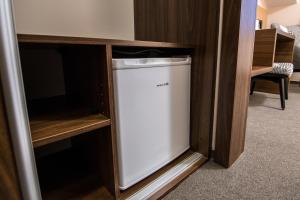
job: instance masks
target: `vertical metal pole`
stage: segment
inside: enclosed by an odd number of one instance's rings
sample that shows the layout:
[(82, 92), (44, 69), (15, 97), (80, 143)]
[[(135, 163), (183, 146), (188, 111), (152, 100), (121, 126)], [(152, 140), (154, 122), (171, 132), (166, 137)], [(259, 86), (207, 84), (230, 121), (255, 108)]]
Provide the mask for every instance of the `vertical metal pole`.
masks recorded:
[(18, 173), (23, 199), (28, 200), (37, 200), (41, 199), (41, 195), (37, 175), (30, 130), (27, 111), (21, 68), (18, 48), (14, 24), (14, 20), (11, 0), (0, 0), (0, 71), (3, 90), (4, 98), (8, 120), (16, 161)]

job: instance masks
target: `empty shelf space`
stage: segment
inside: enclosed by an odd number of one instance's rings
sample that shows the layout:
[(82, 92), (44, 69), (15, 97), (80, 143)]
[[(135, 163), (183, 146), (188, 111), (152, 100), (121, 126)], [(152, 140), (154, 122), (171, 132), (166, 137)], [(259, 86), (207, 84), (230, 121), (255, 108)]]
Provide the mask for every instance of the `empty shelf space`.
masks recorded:
[[(113, 195), (105, 185), (105, 174), (109, 174), (108, 166), (104, 154), (94, 154), (96, 153), (93, 151), (100, 152), (108, 149), (101, 144), (104, 143), (105, 138), (109, 136), (109, 129), (103, 129), (91, 132), (86, 134), (73, 137), (72, 140), (65, 140), (59, 144), (55, 143), (35, 149), (36, 160), (40, 186), (43, 199), (93, 199), (106, 200), (113, 199)], [(58, 148), (63, 149), (65, 150), (58, 150)]]
[(282, 41), (295, 40), (295, 36), (289, 33), (283, 32), (284, 31), (277, 30), (277, 39), (280, 41)]
[(87, 177), (89, 178), (75, 180), (74, 184), (67, 185), (63, 187), (55, 189), (56, 190), (48, 191), (44, 192), (43, 197), (43, 199), (47, 199), (51, 200), (56, 199), (81, 199), (90, 200), (88, 199), (95, 200), (95, 199), (102, 200), (113, 200), (114, 198), (112, 194), (103, 186), (99, 186), (97, 182), (97, 180), (92, 180), (96, 178), (91, 177)]
[(45, 115), (36, 116), (31, 119), (30, 122), (32, 136), (33, 146), (36, 147), (42, 146), (47, 144), (68, 138), (90, 131), (110, 125), (111, 123), (110, 119), (100, 114), (90, 114), (77, 111), (70, 112), (66, 111), (61, 111)]
[(267, 73), (272, 71), (272, 66), (253, 66), (252, 69), (251, 75), (252, 77), (263, 74)]

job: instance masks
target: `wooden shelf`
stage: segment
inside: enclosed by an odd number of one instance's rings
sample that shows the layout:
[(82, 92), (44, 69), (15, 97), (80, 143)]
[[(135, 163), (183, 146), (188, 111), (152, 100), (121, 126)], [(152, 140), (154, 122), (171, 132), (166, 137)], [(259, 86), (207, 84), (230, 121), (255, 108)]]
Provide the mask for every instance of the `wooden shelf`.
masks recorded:
[(87, 132), (110, 125), (111, 124), (111, 120), (104, 116), (100, 114), (88, 114), (83, 112), (77, 111), (70, 112), (63, 110), (65, 111), (55, 112), (45, 115), (41, 115), (33, 117), (30, 121), (33, 145), (34, 147), (38, 147), (54, 142), (68, 138)]
[(129, 41), (131, 40), (117, 40), (111, 39), (93, 38), (71, 37), (61, 36), (41, 35), (19, 34), (18, 35), (18, 41), (22, 43), (37, 43), (58, 44), (72, 44), (93, 45), (110, 45), (115, 46), (136, 47), (146, 47), (167, 48), (192, 48), (196, 47), (194, 45), (186, 44), (173, 43), (163, 42), (141, 41), (135, 40)]
[[(43, 158), (37, 158), (38, 169), (39, 177), (42, 193), (42, 198), (46, 200), (57, 199), (94, 199), (105, 200), (114, 199), (112, 195), (108, 190), (102, 183), (102, 179), (99, 172), (101, 169), (95, 168), (97, 169), (92, 170), (96, 166), (91, 166), (89, 161), (88, 163), (86, 157), (91, 156), (86, 148), (80, 148), (76, 150), (66, 150), (53, 155), (48, 156)], [(97, 160), (101, 160), (101, 157), (97, 157)], [(87, 152), (87, 153), (82, 154), (79, 152)]]
[[(253, 65), (254, 66), (251, 75), (254, 76), (270, 72), (274, 63), (292, 63), (293, 61), (294, 48), (295, 36), (275, 29), (264, 29), (256, 31), (254, 48)], [(275, 83), (269, 80), (260, 80), (255, 83), (255, 91), (278, 94), (279, 93), (278, 84)]]
[(263, 74), (267, 73), (272, 71), (272, 67), (268, 66), (253, 66), (252, 68), (251, 77), (252, 77)]
[(74, 183), (73, 185), (69, 185), (65, 187), (60, 188), (56, 190), (48, 192), (44, 192), (43, 199), (47, 200), (60, 199), (74, 199), (95, 200), (113, 200), (114, 198), (107, 189), (103, 186), (97, 186), (96, 182), (89, 182), (89, 180), (77, 180), (81, 182), (79, 183)]
[(293, 40), (291, 41), (295, 40), (295, 36), (285, 32), (278, 30), (277, 31), (277, 39), (283, 41), (284, 41)]

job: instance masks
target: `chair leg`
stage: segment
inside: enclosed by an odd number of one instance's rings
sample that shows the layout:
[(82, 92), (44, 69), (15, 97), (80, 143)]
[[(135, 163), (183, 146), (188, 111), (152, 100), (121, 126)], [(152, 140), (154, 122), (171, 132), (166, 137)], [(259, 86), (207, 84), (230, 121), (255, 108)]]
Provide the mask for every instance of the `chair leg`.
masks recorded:
[(288, 78), (284, 78), (284, 85), (285, 95), (285, 99), (288, 100), (289, 85), (289, 81)]
[(255, 87), (256, 81), (254, 80), (251, 81), (251, 86), (250, 95), (254, 95), (253, 94)]
[(285, 99), (284, 84), (284, 79), (283, 78), (279, 80), (279, 87), (280, 93), (281, 107), (283, 111), (285, 108)]

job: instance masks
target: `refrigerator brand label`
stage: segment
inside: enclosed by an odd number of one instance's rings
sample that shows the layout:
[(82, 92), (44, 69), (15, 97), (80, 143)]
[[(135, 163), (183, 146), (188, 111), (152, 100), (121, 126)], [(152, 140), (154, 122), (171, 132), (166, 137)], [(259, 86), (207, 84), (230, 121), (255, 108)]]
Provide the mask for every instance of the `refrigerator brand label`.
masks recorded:
[(167, 82), (165, 83), (158, 84), (155, 86), (159, 87), (168, 86), (170, 84)]

